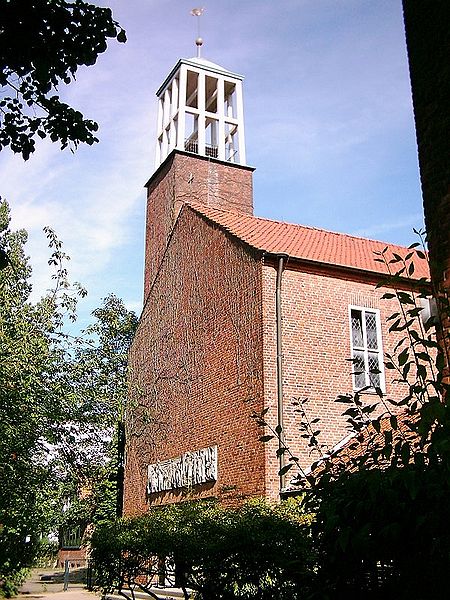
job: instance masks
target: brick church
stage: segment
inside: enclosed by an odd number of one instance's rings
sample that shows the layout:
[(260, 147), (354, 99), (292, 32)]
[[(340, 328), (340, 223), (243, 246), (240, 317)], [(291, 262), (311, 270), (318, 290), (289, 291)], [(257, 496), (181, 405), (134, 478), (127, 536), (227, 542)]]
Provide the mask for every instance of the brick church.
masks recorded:
[[(215, 498), (228, 505), (256, 495), (278, 500), (289, 488), (289, 479), (277, 476), (284, 459), (276, 457), (277, 441), (265, 444), (258, 440), (263, 433), (251, 415), (267, 409), (266, 418), (273, 428), (281, 427), (287, 443), (305, 469), (313, 462), (299, 429), (300, 421), (292, 401), (307, 398), (309, 418), (319, 417), (322, 441), (332, 448), (348, 435), (341, 405), (334, 402), (337, 396), (364, 388), (364, 402), (375, 402), (378, 387), (391, 399), (403, 398), (403, 390), (383, 364), (383, 352), (391, 352), (400, 336), (388, 332), (387, 317), (397, 310), (396, 300), (381, 300), (386, 288), (374, 287), (386, 278), (386, 270), (373, 253), (383, 251), (385, 243), (299, 225), (264, 219), (253, 215), (252, 176), (254, 169), (246, 164), (243, 107), (242, 77), (200, 57), (179, 61), (157, 92), (159, 106), (157, 136), (156, 169), (148, 182), (143, 312), (130, 354), (131, 380), (128, 412), (124, 494), (124, 514), (139, 514), (152, 506), (186, 499)], [(419, 278), (429, 276), (424, 260), (409, 279), (402, 282), (403, 289), (411, 289)], [(390, 251), (404, 256), (408, 249), (390, 245)]]

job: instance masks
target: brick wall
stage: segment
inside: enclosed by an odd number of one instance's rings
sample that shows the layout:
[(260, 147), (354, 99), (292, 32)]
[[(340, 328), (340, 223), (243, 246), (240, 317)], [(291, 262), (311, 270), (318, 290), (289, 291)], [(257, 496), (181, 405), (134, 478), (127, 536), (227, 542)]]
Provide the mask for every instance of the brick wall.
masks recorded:
[[(130, 354), (132, 403), (136, 407), (128, 413), (124, 503), (125, 514), (135, 514), (145, 511), (151, 505), (181, 500), (186, 497), (217, 497), (226, 503), (240, 501), (244, 497), (262, 495), (264, 491), (264, 447), (258, 440), (259, 431), (250, 416), (254, 410), (262, 410), (262, 351), (261, 266), (257, 255), (247, 250), (214, 225), (210, 225), (185, 205), (181, 212), (160, 269), (150, 291)], [(156, 494), (146, 500), (146, 469), (148, 464), (179, 456), (184, 452), (201, 449), (212, 445), (218, 445), (218, 479), (216, 483), (199, 486), (189, 494), (181, 491)]]
[[(320, 441), (333, 447), (348, 433), (342, 413), (347, 407), (333, 400), (340, 394), (352, 392), (352, 364), (347, 361), (351, 356), (349, 314), (349, 305), (380, 309), (384, 352), (391, 351), (402, 334), (389, 334), (386, 318), (399, 309), (396, 300), (380, 300), (385, 290), (375, 288), (376, 281), (361, 277), (341, 274), (337, 271), (327, 273), (318, 269), (309, 269), (305, 272), (288, 268), (283, 272), (282, 287), (283, 381), (284, 407), (284, 427), (287, 445), (299, 456), (304, 469), (319, 457), (311, 456), (299, 429), (300, 417), (291, 401), (295, 398), (309, 398), (306, 408), (310, 418), (319, 417)], [(271, 407), (267, 417), (274, 426), (277, 420), (275, 291), (276, 269), (266, 264), (263, 269), (264, 377), (265, 406)], [(279, 482), (277, 472), (279, 467), (276, 455), (277, 444), (274, 440), (266, 445), (267, 477), (267, 495), (275, 500), (278, 496)], [(386, 395), (398, 400), (404, 397), (405, 390), (398, 384), (393, 384), (393, 371), (386, 370)], [(365, 399), (369, 404), (377, 399), (376, 394), (365, 394)]]
[(243, 212), (249, 214), (253, 214), (252, 168), (223, 162), (216, 160), (174, 150), (154, 174), (147, 184), (148, 189), (144, 289), (144, 299), (145, 299), (159, 267), (171, 232), (182, 203), (186, 201), (190, 201), (218, 208)]
[(86, 548), (82, 547), (77, 549), (60, 549), (58, 552), (57, 561), (57, 565), (60, 569), (65, 567), (65, 561), (68, 560), (70, 569), (78, 568), (86, 566)]
[[(403, 0), (404, 15), (418, 150), (426, 227), (428, 234), (431, 271), (437, 290), (448, 298), (450, 294), (450, 86), (449, 36), (448, 27), (450, 19), (450, 6), (447, 0), (435, 0), (428, 2), (417, 0)], [(444, 300), (441, 306), (444, 324), (442, 344), (450, 348), (450, 317), (447, 304)], [(447, 373), (450, 380), (450, 364)]]

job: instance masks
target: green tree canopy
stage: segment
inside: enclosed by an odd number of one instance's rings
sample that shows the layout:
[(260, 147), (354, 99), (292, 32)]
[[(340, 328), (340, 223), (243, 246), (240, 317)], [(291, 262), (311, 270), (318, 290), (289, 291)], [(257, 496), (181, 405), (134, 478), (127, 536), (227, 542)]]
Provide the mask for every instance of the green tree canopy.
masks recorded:
[(38, 303), (30, 302), (31, 286), (28, 279), (31, 273), (23, 248), (27, 235), (25, 231), (12, 232), (9, 228), (9, 210), (6, 202), (0, 202), (0, 246), (8, 257), (8, 265), (0, 271), (0, 487), (2, 491), (0, 495), (0, 579), (27, 563), (34, 552), (36, 535), (45, 528), (46, 513), (43, 492), (50, 456), (51, 445), (55, 442), (60, 424), (65, 420), (64, 399), (64, 384), (58, 369), (65, 352), (60, 342), (63, 317), (67, 310), (72, 311), (74, 299), (69, 291), (62, 262), (64, 258), (60, 244), (52, 232), (48, 232), (53, 252), (50, 260), (56, 267), (54, 290)]
[[(127, 353), (137, 321), (136, 316), (126, 309), (122, 301), (114, 295), (107, 296), (100, 308), (93, 311), (94, 321), (81, 336), (75, 338), (65, 333), (66, 318), (75, 319), (77, 297), (86, 293), (80, 286), (68, 282), (66, 265), (67, 257), (53, 231), (46, 229), (51, 251), (49, 263), (54, 269), (52, 288), (38, 303), (31, 300), (30, 267), (23, 248), (27, 237), (26, 231), (12, 232), (9, 227), (9, 208), (6, 202), (0, 202), (0, 249), (6, 258), (0, 276), (0, 581), (7, 581), (23, 567), (29, 565), (36, 551), (40, 534), (75, 525), (113, 517), (116, 511), (117, 477), (120, 461), (116, 456), (117, 434), (115, 427), (123, 412), (126, 394)], [(76, 498), (72, 510), (62, 514), (62, 502), (67, 498)], [(88, 498), (82, 499), (80, 491), (87, 488), (92, 491)]]
[(94, 136), (98, 126), (93, 120), (85, 119), (81, 113), (60, 100), (58, 86), (74, 81), (78, 68), (83, 65), (92, 65), (96, 62), (98, 55), (106, 50), (108, 37), (121, 42), (126, 42), (125, 32), (113, 18), (110, 9), (96, 6), (81, 0), (0, 0), (0, 149), (9, 146), (13, 152), (20, 153), (26, 161), (34, 150), (36, 136), (61, 142), (61, 149), (71, 145), (75, 147), (80, 143), (93, 144), (99, 140)]

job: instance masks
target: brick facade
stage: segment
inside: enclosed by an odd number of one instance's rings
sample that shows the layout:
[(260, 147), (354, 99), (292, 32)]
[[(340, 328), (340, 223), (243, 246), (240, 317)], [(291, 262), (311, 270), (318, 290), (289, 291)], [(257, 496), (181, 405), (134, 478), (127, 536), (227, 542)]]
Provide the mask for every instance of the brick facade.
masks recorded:
[[(305, 266), (289, 262), (282, 279), (282, 325), (284, 429), (286, 443), (299, 458), (302, 468), (307, 468), (319, 456), (315, 454), (311, 455), (299, 427), (301, 419), (293, 403), (294, 399), (309, 399), (305, 406), (309, 419), (320, 418), (317, 428), (321, 431), (320, 442), (332, 448), (343, 439), (348, 432), (342, 412), (347, 408), (344, 404), (334, 402), (338, 395), (353, 393), (350, 335), (349, 306), (365, 307), (379, 310), (384, 352), (392, 352), (395, 344), (403, 337), (402, 333), (388, 333), (387, 317), (399, 309), (396, 299), (380, 300), (386, 289), (374, 289), (379, 279), (365, 275), (340, 272), (336, 269)], [(276, 268), (267, 264), (263, 269), (264, 392), (265, 406), (269, 408), (267, 419), (272, 426), (276, 426), (277, 418), (275, 290), (276, 280)], [(266, 495), (274, 499), (278, 498), (279, 482), (277, 475), (278, 463), (276, 455), (277, 444), (275, 440), (266, 445), (267, 470)], [(394, 383), (395, 376), (392, 371), (385, 370), (386, 396), (398, 401), (404, 397), (405, 387)], [(376, 393), (366, 393), (363, 398), (370, 404), (378, 400)]]
[[(251, 170), (174, 151), (149, 182), (146, 259), (146, 302), (130, 354), (131, 377), (128, 416), (124, 495), (124, 514), (140, 514), (151, 506), (193, 498), (215, 497), (227, 505), (254, 496), (279, 497), (278, 464), (275, 439), (266, 445), (258, 440), (262, 433), (250, 415), (268, 408), (267, 418), (275, 428), (277, 411), (275, 289), (277, 256), (258, 250), (196, 208), (200, 205), (224, 207), (241, 215), (251, 214)], [(339, 394), (352, 392), (349, 305), (379, 309), (384, 351), (392, 351), (400, 336), (387, 333), (386, 318), (398, 308), (393, 300), (381, 300), (383, 289), (374, 289), (382, 274), (290, 258), (282, 277), (283, 398), (285, 440), (307, 468), (316, 457), (311, 457), (299, 429), (300, 420), (291, 400), (307, 398), (310, 418), (320, 417), (321, 440), (331, 448), (347, 434), (342, 405), (333, 402)], [(218, 479), (213, 483), (198, 485), (193, 490), (182, 489), (146, 495), (147, 466), (211, 446), (218, 446)], [(405, 391), (394, 384), (390, 371), (386, 371), (386, 395), (398, 401)], [(211, 195), (211, 187), (202, 178), (209, 180), (213, 171), (220, 180), (215, 188), (222, 192)], [(371, 255), (373, 249), (355, 237), (355, 245)], [(377, 400), (376, 394), (365, 394), (368, 403)], [(195, 209), (182, 202), (195, 202)]]
[(87, 563), (86, 548), (84, 547), (74, 549), (61, 549), (58, 551), (57, 562), (57, 568), (65, 568), (65, 560), (69, 561), (69, 568), (72, 569), (76, 568), (85, 567)]
[(228, 163), (200, 156), (196, 156), (176, 150), (172, 152), (147, 183), (146, 247), (145, 254), (144, 297), (145, 301), (164, 254), (169, 237), (182, 204), (186, 200), (193, 201), (209, 206), (251, 214), (253, 213), (252, 168)]
[[(250, 417), (251, 413), (262, 409), (261, 274), (260, 264), (255, 254), (234, 241), (217, 227), (212, 227), (185, 205), (181, 212), (158, 274), (149, 294), (131, 351), (130, 364), (133, 375), (132, 400), (137, 407), (128, 414), (126, 472), (124, 502), (125, 515), (146, 510), (146, 469), (149, 464), (213, 445), (218, 445), (218, 481), (213, 485), (206, 484), (195, 490), (195, 497), (217, 496), (227, 503), (244, 497), (264, 495), (264, 448), (258, 440), (258, 429)], [(184, 497), (182, 492), (153, 495), (149, 504), (175, 501)]]

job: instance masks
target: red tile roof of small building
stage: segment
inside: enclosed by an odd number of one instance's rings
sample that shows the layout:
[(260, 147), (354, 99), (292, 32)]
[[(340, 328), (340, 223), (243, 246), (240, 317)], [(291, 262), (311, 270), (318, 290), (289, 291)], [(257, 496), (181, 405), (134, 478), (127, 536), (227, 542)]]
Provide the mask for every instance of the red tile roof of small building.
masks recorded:
[[(421, 444), (421, 438), (417, 430), (417, 426), (420, 416), (418, 412), (411, 414), (406, 410), (395, 416), (384, 416), (376, 420), (378, 427), (374, 426), (373, 421), (368, 423), (361, 431), (351, 433), (332, 449), (315, 462), (300, 475), (294, 478), (284, 491), (288, 493), (297, 493), (310, 485), (309, 478), (318, 479), (325, 473), (334, 478), (343, 472), (354, 472), (363, 469), (385, 469), (393, 462), (383, 456), (382, 451), (385, 446), (385, 432), (392, 431), (392, 447), (399, 441), (405, 442), (410, 446), (411, 457), (418, 451), (424, 450)], [(376, 451), (380, 455), (375, 457)], [(395, 425), (391, 419), (395, 419)]]
[[(317, 228), (266, 219), (247, 214), (229, 211), (189, 202), (188, 205), (195, 211), (252, 247), (268, 254), (287, 254), (290, 258), (366, 271), (387, 275), (386, 266), (382, 263), (376, 261), (376, 252), (381, 252), (388, 246), (388, 256), (392, 257), (393, 252), (404, 258), (410, 251), (405, 247)], [(429, 270), (427, 260), (414, 256), (415, 271), (412, 279), (429, 278)], [(392, 265), (393, 273), (399, 269), (399, 263)]]

